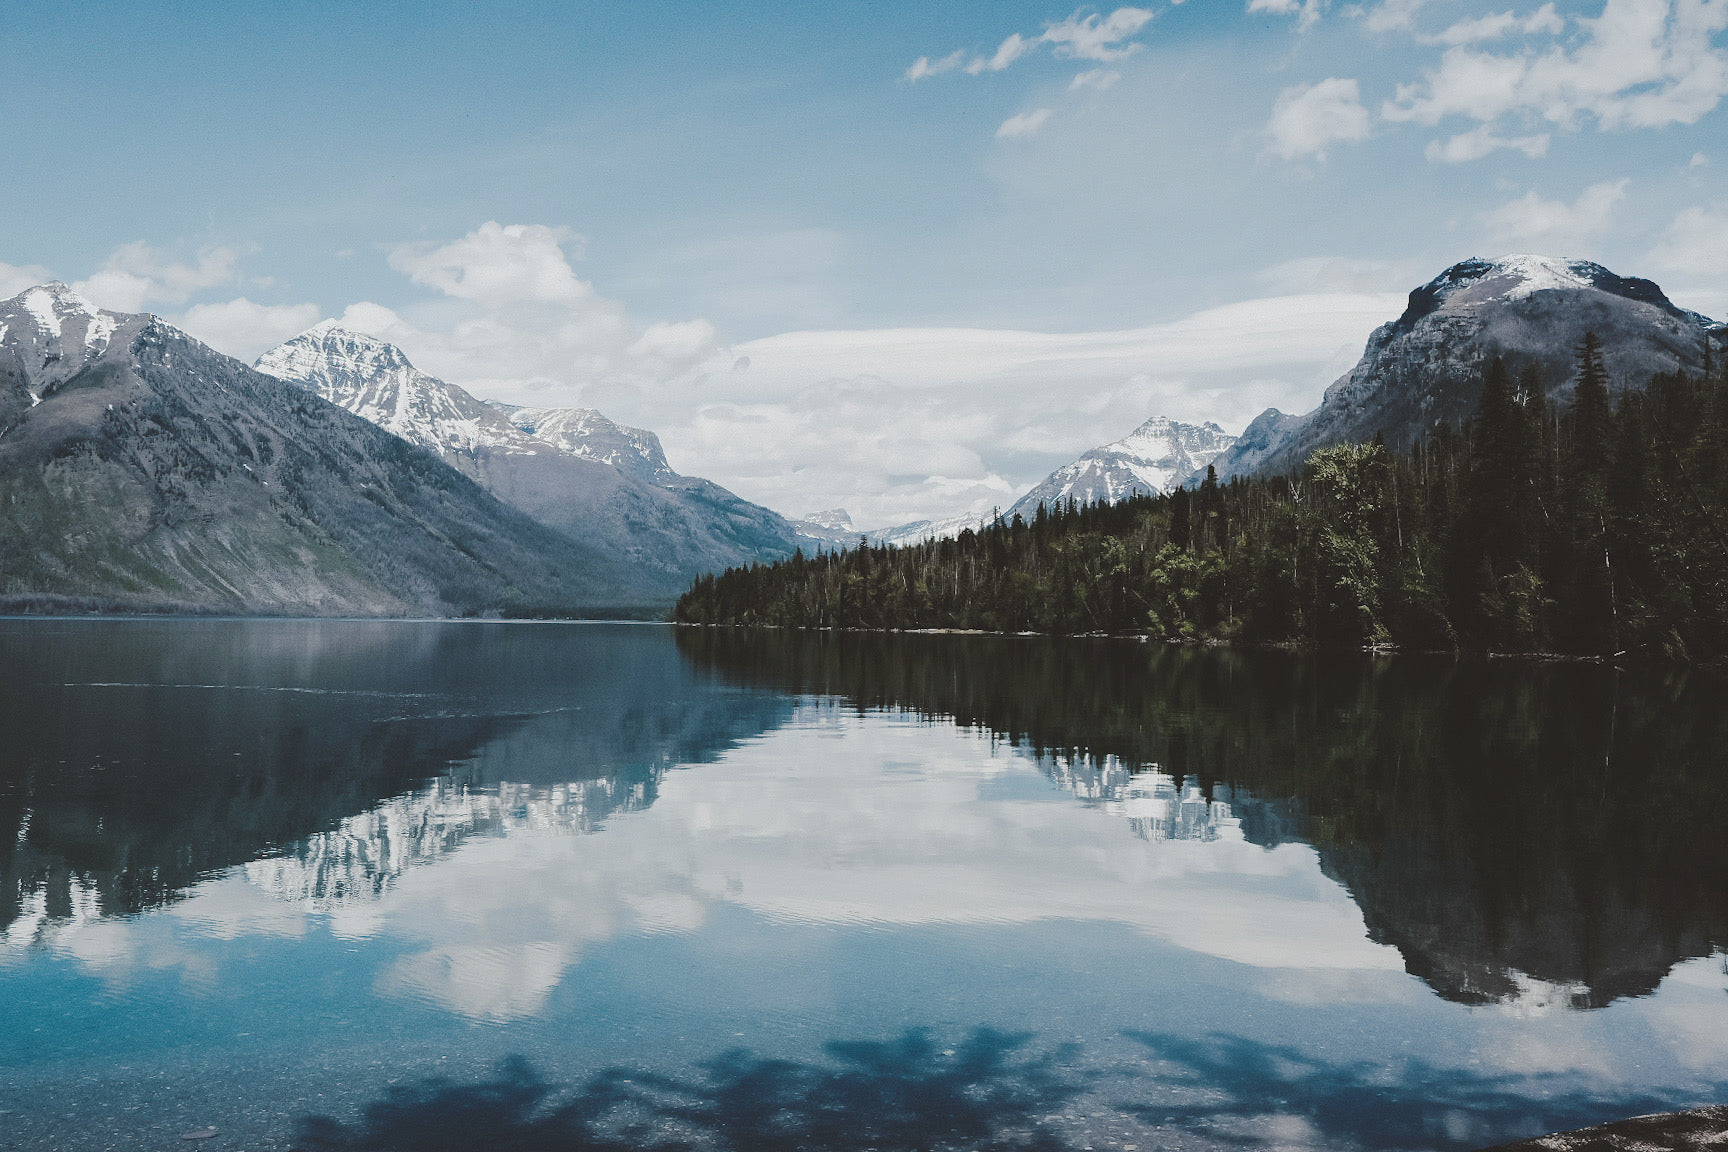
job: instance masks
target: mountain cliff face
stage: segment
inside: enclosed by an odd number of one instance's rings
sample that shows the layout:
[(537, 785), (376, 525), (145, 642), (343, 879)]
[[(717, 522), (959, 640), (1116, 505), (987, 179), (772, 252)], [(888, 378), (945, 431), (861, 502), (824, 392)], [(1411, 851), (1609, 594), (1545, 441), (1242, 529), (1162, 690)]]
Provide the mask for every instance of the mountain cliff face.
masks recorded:
[(313, 614), (462, 614), (486, 611), (620, 607), (633, 598), (627, 571), (597, 550), (558, 535), (503, 504), (429, 454), (317, 398), (223, 356), (154, 317), (103, 312), (57, 283), (0, 302), (0, 596), (12, 605)]
[(1496, 260), (1470, 259), (1455, 265), (1410, 294), (1407, 311), (1372, 334), (1359, 364), (1327, 389), (1319, 408), (1298, 418), (1270, 409), (1253, 423), (1237, 445), (1213, 462), (1220, 476), (1293, 471), (1317, 448), (1348, 441), (1368, 441), (1379, 433), (1397, 451), (1445, 424), (1456, 426), (1475, 408), (1486, 363), (1499, 356), (1515, 374), (1534, 365), (1550, 395), (1569, 397), (1576, 349), (1586, 331), (1601, 338), (1613, 392), (1642, 387), (1653, 373), (1699, 369), (1709, 344), (1723, 342), (1724, 328), (1708, 318), (1675, 306), (1652, 281), (1621, 277), (1592, 262), (1513, 254)]
[(1204, 473), (1205, 467), (1237, 441), (1216, 424), (1191, 425), (1158, 416), (1149, 420), (1124, 439), (1092, 450), (1050, 475), (1018, 501), (1008, 512), (1031, 520), (1041, 505), (1049, 507), (1073, 498), (1078, 504), (1115, 503), (1134, 495), (1162, 493), (1171, 490), (1195, 472)]
[(592, 409), (536, 409), (481, 402), (461, 388), (416, 370), (397, 347), (326, 321), (259, 357), (258, 370), (305, 388), (438, 456), (546, 526), (627, 561), (644, 590), (663, 599), (675, 596), (697, 574), (789, 555), (800, 541), (788, 521), (703, 479), (680, 476), (669, 467), (657, 438), (650, 432), (618, 425)]

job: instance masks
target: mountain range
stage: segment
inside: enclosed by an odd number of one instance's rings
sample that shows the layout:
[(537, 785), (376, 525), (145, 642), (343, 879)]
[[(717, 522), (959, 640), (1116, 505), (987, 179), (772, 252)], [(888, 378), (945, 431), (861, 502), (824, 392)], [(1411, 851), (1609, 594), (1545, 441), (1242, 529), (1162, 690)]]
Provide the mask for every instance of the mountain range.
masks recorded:
[(616, 609), (645, 599), (628, 564), (589, 543), (558, 533), (503, 503), (429, 452), (307, 392), (216, 352), (155, 317), (105, 312), (57, 282), (0, 302), (0, 597), (10, 607), (384, 615)]
[(669, 601), (699, 573), (787, 556), (805, 541), (785, 518), (705, 480), (675, 473), (653, 432), (618, 425), (592, 408), (529, 408), (480, 401), (465, 390), (415, 369), (399, 347), (326, 321), (261, 355), (257, 370), (299, 386), (433, 453), (504, 501), (559, 532), (627, 562), (638, 590), (650, 598)]

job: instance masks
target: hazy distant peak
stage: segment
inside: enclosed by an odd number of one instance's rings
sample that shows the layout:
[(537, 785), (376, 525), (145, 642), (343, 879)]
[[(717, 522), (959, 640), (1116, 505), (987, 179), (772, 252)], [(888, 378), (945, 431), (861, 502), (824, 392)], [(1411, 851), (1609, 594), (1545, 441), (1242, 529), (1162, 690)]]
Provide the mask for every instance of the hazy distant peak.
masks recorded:
[(842, 508), (811, 512), (800, 518), (804, 522), (837, 531), (850, 531), (855, 527), (847, 510)]

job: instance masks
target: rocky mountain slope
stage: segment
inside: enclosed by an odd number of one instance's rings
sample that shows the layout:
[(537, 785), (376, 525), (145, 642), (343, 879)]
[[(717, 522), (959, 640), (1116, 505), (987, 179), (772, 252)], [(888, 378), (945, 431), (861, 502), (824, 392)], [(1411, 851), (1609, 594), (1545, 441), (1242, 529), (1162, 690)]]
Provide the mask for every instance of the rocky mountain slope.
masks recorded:
[(1482, 370), (1490, 359), (1500, 356), (1514, 373), (1535, 365), (1550, 395), (1569, 396), (1576, 348), (1587, 331), (1601, 338), (1613, 392), (1642, 387), (1653, 373), (1700, 368), (1708, 345), (1724, 346), (1725, 328), (1709, 318), (1674, 305), (1653, 281), (1622, 277), (1592, 262), (1513, 254), (1494, 260), (1472, 259), (1458, 263), (1411, 293), (1405, 313), (1372, 333), (1361, 361), (1327, 390), (1319, 407), (1303, 416), (1290, 416), (1269, 408), (1214, 465), (1220, 476), (1293, 471), (1317, 448), (1341, 442), (1371, 440), (1378, 432), (1398, 451), (1442, 425), (1457, 425), (1473, 410), (1478, 398)]
[(1213, 422), (1195, 426), (1155, 415), (1124, 439), (1091, 450), (1053, 473), (1014, 504), (1007, 514), (1032, 519), (1040, 506), (1052, 506), (1072, 499), (1079, 504), (1115, 503), (1134, 495), (1163, 493), (1171, 490), (1195, 472), (1203, 473), (1208, 465), (1237, 440)]
[(599, 550), (559, 535), (499, 501), (432, 455), (337, 407), (216, 352), (155, 317), (104, 312), (57, 283), (0, 302), (0, 598), (13, 607), (387, 615), (616, 608), (642, 599), (626, 568)]
[(501, 498), (551, 528), (629, 562), (644, 587), (663, 597), (674, 596), (697, 574), (790, 554), (801, 542), (792, 526), (778, 514), (742, 499), (709, 481), (676, 474), (653, 433), (618, 425), (592, 409), (536, 409), (481, 402), (466, 391), (415, 369), (400, 348), (326, 321), (260, 356), (258, 370), (309, 390), (412, 443), (432, 451)]

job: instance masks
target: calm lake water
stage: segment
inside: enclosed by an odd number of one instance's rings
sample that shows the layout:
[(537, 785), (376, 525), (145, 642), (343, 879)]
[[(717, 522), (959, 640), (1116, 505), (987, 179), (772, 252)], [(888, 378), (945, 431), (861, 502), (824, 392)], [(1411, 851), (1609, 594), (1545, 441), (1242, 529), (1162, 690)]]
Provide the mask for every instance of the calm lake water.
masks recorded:
[(1716, 680), (1585, 667), (1179, 650), (1118, 641), (717, 633), (624, 625), (0, 620), (0, 1148), (834, 1148), (1466, 1148), (1640, 1112), (1728, 1099), (1728, 696)]

